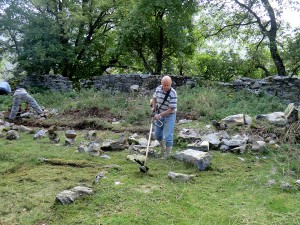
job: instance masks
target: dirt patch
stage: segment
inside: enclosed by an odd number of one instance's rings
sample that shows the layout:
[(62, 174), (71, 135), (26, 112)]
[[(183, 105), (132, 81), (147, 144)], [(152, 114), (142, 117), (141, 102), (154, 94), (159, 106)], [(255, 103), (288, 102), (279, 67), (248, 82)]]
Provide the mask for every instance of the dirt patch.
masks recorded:
[[(17, 119), (13, 122), (18, 125), (22, 125), (30, 127), (38, 127), (47, 129), (52, 126), (65, 127), (71, 128), (79, 130), (89, 129), (104, 130), (110, 130), (120, 132), (124, 132), (128, 131), (130, 132), (149, 133), (149, 125), (140, 125), (124, 127), (120, 127), (115, 128), (112, 124), (113, 121), (118, 121), (122, 119), (122, 117), (111, 114), (108, 108), (100, 109), (96, 107), (93, 107), (82, 110), (75, 109), (66, 111), (64, 113), (55, 115), (50, 115), (45, 119), (26, 118), (22, 119)], [(190, 119), (194, 120), (199, 119), (199, 115), (195, 113), (191, 112), (177, 112), (177, 120), (184, 119)]]
[(108, 108), (100, 109), (96, 107), (91, 107), (93, 108), (89, 108), (82, 110), (70, 110), (66, 111), (61, 115), (63, 119), (65, 117), (70, 117), (79, 120), (83, 118), (102, 118), (109, 122), (110, 122), (117, 119), (117, 120), (122, 118), (117, 118), (119, 117), (115, 115), (111, 115), (109, 110)]
[(176, 115), (177, 120), (185, 119), (190, 120), (195, 120), (199, 119), (200, 116), (197, 113), (193, 112), (185, 112), (179, 111), (181, 112), (177, 112)]
[(103, 124), (99, 123), (99, 120), (105, 121), (109, 123), (116, 120), (121, 119), (116, 116), (111, 114), (108, 108), (101, 109), (94, 107), (89, 108), (82, 110), (68, 110), (61, 114), (54, 115), (50, 115), (45, 119), (39, 118), (41, 119), (31, 118), (24, 118), (22, 119), (17, 117), (13, 122), (18, 125), (23, 125), (31, 127), (41, 127), (48, 128), (54, 125), (61, 127), (67, 127), (79, 129), (104, 129)]

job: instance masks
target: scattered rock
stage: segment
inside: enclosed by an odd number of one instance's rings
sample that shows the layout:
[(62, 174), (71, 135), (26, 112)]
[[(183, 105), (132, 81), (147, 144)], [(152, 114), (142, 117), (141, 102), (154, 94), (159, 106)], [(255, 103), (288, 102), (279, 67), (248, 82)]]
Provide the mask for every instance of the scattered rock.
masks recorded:
[(281, 188), (284, 190), (290, 190), (292, 187), (289, 183), (285, 182), (281, 182)]
[(19, 125), (21, 126), (18, 126), (18, 131), (21, 132), (30, 133), (30, 134), (34, 132), (35, 131), (31, 128), (27, 127), (23, 125)]
[(258, 120), (266, 120), (270, 122), (270, 123), (275, 125), (278, 126), (285, 126), (287, 124), (287, 120), (285, 116), (284, 112), (273, 112), (273, 113), (257, 115), (256, 118)]
[(105, 177), (106, 171), (102, 171), (96, 175), (95, 178), (94, 184), (99, 182), (99, 180)]
[(233, 126), (250, 125), (252, 123), (252, 119), (249, 115), (243, 114), (235, 114), (237, 115), (232, 115), (225, 118), (221, 120), (221, 124), (226, 124), (228, 126)]
[(45, 138), (46, 136), (46, 131), (44, 130), (40, 130), (34, 134), (34, 139), (36, 139)]
[(56, 202), (58, 202), (64, 205), (70, 204), (72, 203), (78, 198), (85, 195), (90, 195), (94, 193), (94, 192), (91, 188), (79, 186), (77, 186), (69, 190), (65, 190), (60, 193), (56, 195)]
[(104, 152), (101, 149), (101, 147), (99, 143), (95, 142), (90, 142), (86, 150), (86, 152), (87, 152), (92, 156), (99, 156)]
[(65, 133), (65, 137), (69, 139), (75, 139), (77, 135), (75, 131), (76, 130), (67, 130)]
[(257, 151), (261, 152), (265, 149), (266, 145), (266, 142), (262, 141), (255, 141), (252, 145), (252, 149), (253, 151)]
[(233, 148), (230, 149), (230, 153), (231, 152), (242, 154), (245, 153), (247, 146), (248, 145), (244, 144), (243, 145)]
[(193, 140), (200, 139), (200, 135), (198, 130), (194, 129), (188, 129), (184, 128), (180, 130), (178, 136), (180, 138), (188, 140)]
[(205, 170), (210, 164), (211, 158), (211, 156), (209, 152), (204, 152), (191, 149), (189, 149), (176, 153), (172, 156), (176, 159), (190, 163), (194, 165), (201, 171)]
[(189, 175), (180, 173), (176, 173), (171, 171), (169, 172), (168, 173), (168, 177), (173, 181), (182, 181), (186, 182), (191, 180), (191, 179), (195, 177), (195, 175)]
[(272, 179), (267, 182), (267, 186), (270, 187), (276, 184), (276, 181), (273, 179)]
[(75, 139), (66, 138), (65, 141), (65, 146), (71, 146), (75, 144)]
[(202, 136), (201, 140), (203, 141), (207, 141), (211, 146), (213, 148), (218, 148), (221, 142), (218, 135), (215, 133), (211, 133), (213, 134), (209, 134)]
[(20, 139), (20, 136), (18, 132), (14, 130), (9, 130), (7, 133), (6, 139), (11, 140), (16, 140)]
[(189, 144), (186, 146), (190, 149), (198, 150), (199, 151), (208, 152), (209, 150), (209, 142), (207, 141), (197, 141), (191, 144)]
[(104, 142), (101, 147), (101, 150), (106, 151), (119, 151), (127, 149), (129, 147), (128, 142), (123, 140), (124, 139), (119, 139), (117, 140), (110, 140), (104, 141)]
[(95, 130), (89, 130), (91, 131), (87, 131), (86, 135), (85, 133), (85, 138), (88, 140), (95, 141), (97, 138), (97, 134)]
[(300, 180), (296, 180), (296, 184), (298, 188), (299, 191), (300, 189)]
[(74, 131), (76, 130), (67, 130), (65, 133), (65, 137), (66, 137), (65, 141), (65, 145), (67, 146), (71, 146), (75, 144), (75, 140), (77, 136), (76, 132)]
[(59, 143), (60, 139), (60, 137), (59, 137), (57, 132), (58, 128), (59, 127), (53, 126), (52, 127), (48, 129), (48, 134), (49, 140), (53, 143)]
[(77, 147), (78, 152), (82, 153), (87, 152), (87, 148), (88, 149), (86, 144), (82, 143), (81, 142), (78, 148)]
[(178, 125), (179, 124), (189, 123), (193, 121), (192, 120), (184, 119), (182, 119), (178, 121)]
[(286, 118), (288, 123), (292, 123), (299, 120), (298, 116), (298, 112), (299, 113), (297, 108), (296, 108), (294, 103), (290, 103), (284, 112), (284, 114)]
[(139, 85), (134, 85), (130, 86), (130, 92), (138, 92), (139, 90)]
[(103, 154), (99, 156), (102, 158), (107, 159), (111, 159), (111, 157), (107, 155)]

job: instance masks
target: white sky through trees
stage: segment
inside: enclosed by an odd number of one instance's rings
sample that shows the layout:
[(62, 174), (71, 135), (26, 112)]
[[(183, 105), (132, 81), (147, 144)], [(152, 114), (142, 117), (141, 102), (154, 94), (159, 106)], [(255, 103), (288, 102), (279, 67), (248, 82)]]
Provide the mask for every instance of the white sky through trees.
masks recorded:
[[(283, 15), (283, 19), (287, 22), (294, 28), (300, 26), (300, 12), (298, 12), (290, 10), (284, 10)], [(299, 0), (299, 4), (300, 6), (300, 2)]]

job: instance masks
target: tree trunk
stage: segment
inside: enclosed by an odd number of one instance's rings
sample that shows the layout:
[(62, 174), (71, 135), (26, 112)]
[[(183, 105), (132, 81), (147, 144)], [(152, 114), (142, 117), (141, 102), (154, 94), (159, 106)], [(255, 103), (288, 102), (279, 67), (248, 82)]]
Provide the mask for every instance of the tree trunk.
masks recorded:
[(160, 75), (162, 70), (163, 58), (163, 52), (165, 43), (164, 42), (164, 30), (162, 26), (163, 17), (165, 12), (165, 9), (160, 9), (162, 10), (158, 10), (156, 14), (156, 21), (158, 22), (159, 36), (159, 43), (157, 43), (158, 45), (158, 49), (155, 53), (156, 61), (156, 67), (154, 73)]
[(155, 74), (156, 74), (160, 75), (162, 70), (163, 53), (164, 41), (164, 32), (162, 27), (158, 28), (160, 29), (159, 34), (159, 48), (156, 54), (156, 67)]
[(269, 1), (270, 0), (260, 0), (260, 1), (267, 12), (268, 18), (269, 16), (269, 20), (268, 22), (264, 24), (262, 20), (263, 19), (259, 17), (259, 15), (254, 12), (250, 6), (241, 2), (237, 0), (234, 0), (238, 5), (245, 9), (251, 14), (253, 15), (262, 32), (262, 34), (266, 34), (269, 40), (269, 49), (278, 74), (279, 75), (283, 76), (287, 76), (287, 74), (282, 59), (279, 54), (277, 47), (277, 42), (276, 42), (278, 27), (275, 13)]
[(278, 75), (282, 76), (286, 76), (287, 75), (286, 72), (285, 67), (283, 63), (282, 59), (279, 54), (277, 47), (277, 42), (276, 42), (278, 27), (274, 11), (269, 2), (269, 0), (261, 0), (261, 1), (263, 4), (268, 13), (269, 19), (270, 17), (270, 22), (271, 26), (269, 30), (268, 31), (264, 25), (262, 28), (261, 21), (259, 21), (262, 32), (267, 31), (266, 33), (268, 37), (269, 41), (269, 47), (272, 59), (273, 59), (275, 66), (277, 70)]
[(269, 42), (270, 52), (276, 68), (277, 70), (278, 75), (283, 76), (287, 76), (286, 70), (284, 65), (283, 62), (283, 61), (278, 52), (276, 40), (271, 35), (269, 38)]

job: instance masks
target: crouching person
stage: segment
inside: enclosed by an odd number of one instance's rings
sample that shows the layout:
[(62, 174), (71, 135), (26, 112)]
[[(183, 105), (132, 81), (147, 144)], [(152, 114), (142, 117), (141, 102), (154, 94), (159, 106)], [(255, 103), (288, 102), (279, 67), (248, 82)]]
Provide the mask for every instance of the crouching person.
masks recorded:
[(10, 114), (9, 119), (11, 121), (15, 119), (17, 114), (18, 113), (20, 109), (20, 104), (21, 106), (22, 102), (26, 102), (26, 109), (28, 109), (28, 105), (33, 108), (35, 112), (39, 115), (43, 114), (43, 111), (34, 98), (29, 94), (27, 92), (24, 88), (19, 88), (14, 92), (13, 99), (13, 103)]

